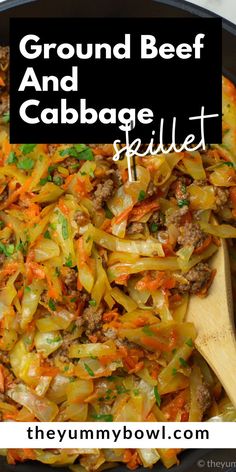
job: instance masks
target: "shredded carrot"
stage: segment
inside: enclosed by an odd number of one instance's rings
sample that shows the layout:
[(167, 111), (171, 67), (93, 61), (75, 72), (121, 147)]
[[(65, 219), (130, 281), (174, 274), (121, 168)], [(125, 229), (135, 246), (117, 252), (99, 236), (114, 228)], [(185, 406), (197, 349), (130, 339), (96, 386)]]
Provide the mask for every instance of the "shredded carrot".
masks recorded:
[(141, 463), (139, 456), (137, 451), (133, 450), (129, 449), (131, 450), (126, 450), (123, 457), (123, 460), (127, 465), (130, 470), (135, 470)]
[[(161, 341), (159, 341), (155, 335), (151, 336), (142, 336), (140, 339), (141, 343), (145, 346), (155, 350), (156, 349), (157, 351), (170, 352), (176, 347), (177, 341), (177, 337), (176, 332), (175, 330), (171, 330), (168, 341), (168, 343), (165, 343)], [(153, 328), (152, 329), (155, 334), (155, 330), (158, 334), (158, 330), (157, 330)]]
[(144, 362), (143, 361), (139, 361), (133, 368), (128, 371), (129, 375), (130, 374), (136, 373), (143, 369), (144, 366)]
[(62, 186), (63, 189), (66, 190), (67, 190), (67, 189), (69, 186), (74, 177), (74, 175), (72, 174), (70, 175), (68, 175), (68, 176), (65, 181), (65, 182)]
[(98, 337), (94, 334), (88, 336), (89, 340), (93, 343), (96, 343), (98, 339)]
[(134, 206), (134, 207), (129, 216), (129, 220), (132, 221), (139, 221), (143, 216), (152, 211), (159, 208), (159, 203), (156, 201), (145, 201), (144, 199), (144, 201)]
[(112, 219), (111, 222), (112, 225), (120, 224), (122, 222), (127, 219), (131, 211), (132, 211), (133, 205), (131, 205), (122, 212), (117, 216)]
[(118, 284), (127, 286), (128, 281), (130, 277), (130, 275), (128, 274), (125, 274), (121, 275), (115, 279), (115, 283)]
[(147, 290), (148, 291), (152, 292), (156, 290), (160, 287), (161, 287), (166, 277), (165, 272), (159, 272), (161, 271), (157, 272), (156, 271), (155, 278), (150, 273), (141, 278), (136, 284), (135, 288), (138, 290), (143, 291)]
[(80, 291), (81, 291), (83, 287), (82, 286), (81, 282), (80, 281), (78, 277), (77, 280), (77, 290)]
[(8, 139), (5, 139), (2, 144), (2, 151), (5, 156), (8, 157), (10, 152), (11, 152), (12, 147), (11, 144), (10, 144)]
[(148, 422), (156, 422), (157, 420), (155, 415), (151, 412), (147, 417), (146, 420)]
[(3, 415), (3, 419), (6, 420), (15, 420), (16, 415), (15, 412), (5, 412)]
[(107, 312), (103, 314), (103, 320), (107, 322), (113, 321), (118, 319), (119, 317), (119, 313), (118, 315), (117, 309), (114, 309), (114, 310)]
[(38, 151), (39, 151), (46, 154), (48, 153), (48, 144), (37, 144), (37, 147)]
[(167, 256), (171, 256), (175, 255), (175, 254), (174, 250), (170, 242), (166, 242), (162, 244), (162, 247), (164, 251), (166, 257)]
[(84, 400), (84, 403), (89, 403), (97, 400), (98, 396), (98, 392), (94, 391), (96, 392), (93, 393)]
[(202, 298), (204, 298), (207, 294), (209, 290), (210, 286), (211, 286), (217, 272), (217, 270), (215, 269), (213, 270), (212, 270), (208, 281), (207, 283), (200, 292), (197, 293), (198, 296)]
[(67, 216), (69, 213), (69, 209), (65, 204), (63, 200), (63, 199), (60, 198), (58, 204), (58, 206), (62, 213)]
[(6, 185), (4, 184), (0, 186), (0, 193), (1, 195), (6, 187)]
[[(41, 278), (45, 278), (45, 276), (49, 287), (48, 292), (48, 297), (57, 300), (60, 298), (60, 294), (53, 284), (53, 282), (50, 278), (47, 273), (44, 272), (44, 277)], [(40, 278), (39, 276), (38, 278)]]
[(181, 422), (184, 422), (188, 421), (189, 417), (189, 413), (188, 411), (184, 411), (181, 415)]
[(32, 202), (27, 209), (24, 210), (25, 215), (26, 214), (30, 221), (30, 224), (32, 225), (36, 222), (34, 221), (38, 221), (40, 214), (40, 209), (39, 205), (33, 202)]
[(101, 229), (107, 232), (111, 232), (111, 224), (112, 220), (108, 219), (105, 219), (101, 226), (100, 225), (100, 229)]
[(175, 421), (176, 417), (178, 413), (184, 406), (187, 400), (187, 393), (186, 389), (184, 390), (183, 390), (175, 396), (175, 398), (162, 408), (163, 413), (166, 414), (169, 421)]
[(201, 245), (194, 250), (194, 253), (197, 254), (202, 254), (207, 248), (211, 243), (212, 241), (212, 237), (210, 234), (208, 237), (204, 239)]
[(44, 268), (39, 264), (35, 262), (31, 261), (31, 262), (26, 263), (26, 268), (27, 276), (30, 282), (32, 282), (33, 279), (45, 279), (46, 275), (45, 274)]
[(85, 264), (86, 264), (87, 260), (88, 262), (89, 257), (86, 253), (84, 247), (83, 241), (83, 237), (80, 237), (77, 241), (77, 246), (79, 257), (79, 261), (81, 266)]
[(18, 291), (17, 293), (19, 300), (21, 300), (23, 296), (24, 292), (24, 290), (22, 286)]
[(0, 205), (0, 210), (7, 208), (9, 205), (17, 200), (21, 194), (26, 193), (29, 188), (32, 181), (32, 177), (29, 177), (23, 185), (12, 193), (2, 205)]
[[(84, 197), (87, 196), (88, 192), (87, 188), (88, 182), (89, 181), (88, 176), (86, 176), (83, 179), (79, 177), (77, 179), (76, 183), (75, 188), (78, 193), (80, 197)], [(87, 177), (87, 179), (85, 178)]]
[(4, 366), (0, 365), (0, 392), (3, 393), (4, 393), (4, 372), (3, 367)]
[(1, 269), (1, 275), (3, 275), (5, 276), (14, 274), (18, 269), (19, 267), (19, 263), (17, 262), (9, 262), (3, 267), (5, 268)]
[(160, 369), (158, 368), (154, 368), (156, 369), (152, 370), (151, 375), (152, 378), (156, 380), (157, 380), (159, 373)]
[(40, 367), (40, 372), (42, 376), (46, 376), (53, 377), (57, 375), (60, 371), (59, 368), (55, 367), (53, 367), (46, 365), (44, 365)]
[(128, 179), (128, 171), (125, 169), (124, 168), (121, 172), (121, 174), (122, 182), (125, 183)]

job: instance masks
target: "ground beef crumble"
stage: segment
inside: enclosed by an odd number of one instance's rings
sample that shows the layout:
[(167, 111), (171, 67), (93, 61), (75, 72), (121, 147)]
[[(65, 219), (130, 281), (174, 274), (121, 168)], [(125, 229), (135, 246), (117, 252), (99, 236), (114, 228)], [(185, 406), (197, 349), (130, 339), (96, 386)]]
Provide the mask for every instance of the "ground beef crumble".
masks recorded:
[(159, 226), (164, 226), (165, 222), (165, 215), (159, 210), (155, 210), (149, 219), (148, 223), (149, 225), (156, 224), (157, 224), (159, 228)]
[(177, 240), (178, 244), (182, 246), (193, 246), (197, 248), (202, 245), (203, 241), (209, 236), (201, 230), (199, 224), (197, 223), (186, 223), (185, 225), (180, 227), (179, 230), (180, 234)]
[(75, 269), (71, 268), (65, 268), (67, 269), (63, 280), (64, 283), (67, 287), (69, 291), (76, 291), (77, 287), (77, 272)]
[(8, 94), (2, 93), (4, 94), (0, 94), (0, 115), (2, 115), (9, 112), (9, 98)]
[(206, 263), (200, 262), (186, 273), (184, 276), (186, 279), (186, 283), (180, 284), (178, 285), (177, 290), (179, 293), (188, 292), (194, 294), (198, 293), (209, 281), (211, 277), (212, 271), (208, 264)]
[[(2, 115), (9, 112), (9, 99), (8, 88), (9, 82), (8, 78), (8, 74), (6, 71), (6, 77), (4, 72), (4, 81), (6, 85), (2, 87), (0, 87), (1, 92), (0, 95), (0, 115)], [(0, 47), (0, 71), (3, 70), (3, 71), (7, 70), (7, 68), (9, 61), (9, 47)]]
[(147, 189), (146, 194), (149, 197), (151, 197), (157, 193), (158, 189), (158, 187), (154, 184), (155, 183), (151, 180), (149, 184)]
[(97, 210), (102, 208), (104, 203), (112, 196), (114, 189), (114, 184), (112, 179), (107, 179), (103, 184), (101, 183), (98, 184), (97, 188), (94, 193), (94, 197), (93, 202), (95, 209)]
[(1, 253), (0, 256), (0, 267), (1, 269), (3, 265), (6, 258), (5, 254)]
[(101, 325), (102, 317), (104, 311), (102, 307), (98, 308), (89, 306), (89, 307), (85, 308), (82, 314), (83, 325), (85, 328), (85, 333), (86, 335), (90, 335), (95, 331), (99, 329)]
[(191, 184), (191, 178), (190, 178), (186, 176), (179, 176), (172, 184), (170, 187), (169, 192), (169, 196), (173, 196), (178, 200), (187, 200), (189, 197), (187, 186)]
[(77, 172), (78, 170), (78, 165), (79, 163), (77, 159), (73, 157), (67, 157), (64, 161), (60, 163), (60, 166), (66, 168), (68, 170), (69, 174), (73, 174)]
[(209, 407), (210, 407), (211, 403), (211, 396), (209, 391), (206, 385), (203, 383), (202, 385), (197, 388), (196, 397), (197, 395), (197, 400), (202, 411), (203, 411), (204, 414)]
[(138, 222), (133, 222), (135, 223), (131, 223), (128, 227), (126, 233), (128, 234), (126, 235), (131, 235), (138, 234), (143, 232), (144, 226), (143, 224)]
[(59, 144), (48, 144), (48, 152), (51, 157), (55, 152), (56, 152), (58, 147), (59, 147)]
[(1, 46), (0, 49), (0, 64), (1, 68), (5, 68), (9, 62), (9, 46)]
[(6, 187), (4, 190), (0, 195), (0, 202), (2, 203), (6, 201), (8, 197), (8, 192)]
[(215, 199), (215, 206), (216, 204), (215, 212), (222, 210), (227, 203), (229, 198), (229, 191), (227, 188), (221, 187), (214, 187)]
[(180, 226), (182, 217), (188, 213), (189, 209), (187, 205), (183, 206), (183, 207), (176, 210), (169, 215), (166, 215), (166, 225), (168, 226), (171, 224), (175, 224), (176, 226)]

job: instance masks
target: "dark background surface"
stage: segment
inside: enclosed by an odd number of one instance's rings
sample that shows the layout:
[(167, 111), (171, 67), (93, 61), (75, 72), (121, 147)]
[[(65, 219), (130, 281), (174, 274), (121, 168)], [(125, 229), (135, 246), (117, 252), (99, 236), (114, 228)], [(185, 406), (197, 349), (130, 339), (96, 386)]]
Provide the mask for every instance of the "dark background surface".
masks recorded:
[[(149, 0), (38, 0), (34, 2), (30, 1), (9, 0), (6, 4), (0, 4), (0, 38), (2, 43), (8, 44), (9, 24), (9, 17), (42, 16), (60, 16), (64, 17), (69, 16), (106, 16), (165, 17), (188, 17), (193, 15), (206, 17), (214, 15), (205, 10), (180, 0), (160, 0), (157, 2)], [(176, 467), (171, 468), (171, 472), (216, 472), (220, 471), (227, 472), (235, 472), (236, 468), (233, 462), (236, 462), (236, 449), (232, 450), (214, 450), (205, 449), (201, 450), (189, 450), (182, 453), (180, 457), (180, 465)], [(236, 28), (225, 20), (223, 23), (223, 73), (236, 83)], [(32, 463), (18, 464), (14, 466), (7, 465), (4, 460), (0, 458), (0, 472), (52, 472), (53, 468), (36, 463)], [(159, 472), (167, 471), (160, 463), (153, 469)], [(127, 472), (127, 468), (120, 466), (118, 472)], [(68, 469), (60, 468), (60, 472), (68, 472)], [(220, 460), (221, 466), (212, 464)], [(25, 3), (26, 4), (14, 8), (17, 5)], [(223, 468), (223, 463), (227, 463)], [(11, 6), (13, 9), (7, 9)]]

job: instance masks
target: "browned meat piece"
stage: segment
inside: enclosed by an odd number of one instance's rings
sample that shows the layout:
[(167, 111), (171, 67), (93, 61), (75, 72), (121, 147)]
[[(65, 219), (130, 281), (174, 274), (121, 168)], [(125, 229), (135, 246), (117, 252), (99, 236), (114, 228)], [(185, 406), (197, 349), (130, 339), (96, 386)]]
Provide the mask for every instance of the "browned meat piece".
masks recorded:
[(179, 292), (189, 292), (193, 294), (197, 294), (200, 290), (204, 288), (209, 281), (211, 277), (212, 271), (207, 263), (200, 262), (189, 271), (184, 277), (186, 278), (187, 282), (187, 283), (182, 284), (178, 285), (177, 290)]
[(9, 61), (9, 47), (0, 47), (0, 68), (1, 76), (5, 82), (6, 86), (1, 87), (0, 102), (0, 116), (4, 114), (9, 112), (9, 96), (7, 91), (8, 87), (8, 75), (7, 68)]
[(54, 172), (53, 170), (52, 179), (54, 184), (55, 182), (55, 184), (60, 186), (64, 184), (65, 180), (66, 177), (64, 176), (56, 170)]
[(115, 169), (112, 177), (114, 182), (117, 187), (120, 187), (123, 183), (121, 174), (119, 170), (120, 169), (116, 169), (116, 171)]
[(207, 180), (194, 180), (193, 183), (194, 184), (198, 186), (206, 186), (207, 184)]
[(131, 223), (128, 227), (126, 232), (128, 236), (129, 235), (130, 235), (142, 233), (143, 229), (144, 229), (144, 225), (143, 224), (138, 222), (133, 222), (135, 223)]
[(69, 172), (69, 174), (72, 174), (77, 172), (79, 168), (78, 163), (79, 165), (79, 161), (76, 158), (72, 157), (67, 157), (64, 161), (60, 163), (61, 168), (62, 167), (65, 167)]
[(46, 304), (47, 302), (48, 304), (48, 292), (47, 290), (43, 290), (43, 291), (40, 298), (41, 301)]
[(7, 45), (6, 47), (0, 46), (0, 67), (3, 69), (7, 68), (6, 67), (9, 63), (9, 48)]
[(148, 186), (146, 193), (147, 196), (150, 197), (156, 194), (158, 189), (158, 187), (154, 184), (155, 183), (151, 180)]
[(104, 332), (104, 336), (106, 340), (109, 339), (116, 339), (117, 337), (117, 333), (115, 329), (114, 328), (110, 328), (108, 329)]
[(69, 291), (76, 291), (77, 287), (77, 273), (75, 269), (71, 268), (66, 268), (66, 271), (65, 276), (63, 280)]
[(177, 184), (176, 182), (175, 194), (175, 198), (178, 200), (188, 200), (189, 196), (189, 194), (187, 191), (186, 183), (186, 179), (178, 179)]
[(182, 216), (183, 216), (189, 211), (188, 206), (184, 205), (183, 207), (176, 210), (170, 215), (166, 215), (166, 225), (169, 226), (170, 224), (174, 224), (177, 226), (179, 226), (180, 225)]
[(99, 210), (98, 209), (102, 208), (103, 204), (112, 196), (114, 189), (114, 184), (112, 180), (111, 179), (107, 179), (103, 184), (98, 184), (97, 188), (94, 194), (94, 198), (95, 197), (93, 201), (95, 209)]
[(85, 333), (88, 335), (92, 334), (92, 333), (100, 328), (101, 325), (103, 310), (104, 312), (103, 308), (98, 308), (90, 306), (86, 308), (85, 309), (82, 314), (83, 321), (83, 325), (84, 325), (86, 329)]
[(5, 93), (1, 94), (0, 95), (0, 115), (2, 115), (9, 112), (9, 95)]
[(208, 408), (210, 407), (211, 403), (211, 396), (209, 391), (206, 385), (203, 383), (202, 385), (197, 388), (197, 393), (196, 391), (197, 399), (198, 403), (203, 413), (205, 413)]
[(58, 147), (58, 144), (49, 144), (48, 147), (48, 151), (50, 156), (54, 154), (56, 151)]
[(6, 187), (4, 190), (0, 195), (0, 202), (2, 203), (6, 201), (8, 197), (8, 192)]
[[(111, 168), (106, 171), (106, 176), (110, 176), (112, 179), (116, 188), (120, 187), (123, 183), (121, 174), (119, 170), (120, 169), (115, 169)], [(97, 156), (96, 157), (97, 159)]]
[(216, 212), (221, 210), (227, 204), (229, 197), (229, 191), (227, 188), (221, 187), (214, 187), (215, 198), (215, 202), (216, 208), (215, 210)]
[(6, 258), (6, 257), (2, 252), (0, 255), (0, 269), (2, 267)]
[(9, 353), (8, 351), (4, 351), (0, 350), (0, 362), (6, 365), (8, 365), (10, 362), (9, 357)]
[(98, 144), (90, 145), (92, 144), (88, 145), (92, 148), (98, 148), (101, 155), (102, 156), (107, 156), (105, 157), (113, 156), (114, 152), (114, 149), (113, 144)]
[(154, 212), (148, 221), (149, 225), (153, 224), (153, 223), (158, 225), (159, 226), (163, 226), (165, 223), (165, 215), (159, 210), (155, 211)]
[(89, 215), (81, 211), (77, 211), (74, 218), (79, 227), (84, 226), (88, 223), (90, 219)]
[(116, 346), (119, 347), (123, 346), (128, 348), (129, 349), (137, 349), (137, 347), (140, 351), (140, 346), (137, 344), (126, 339), (123, 339), (117, 338), (115, 341)]
[(175, 173), (175, 171), (172, 173), (177, 177), (170, 186), (168, 193), (168, 197), (169, 196), (175, 197), (178, 200), (188, 199), (187, 186), (192, 183), (192, 179), (188, 176), (183, 175), (179, 175), (179, 172)]
[(199, 224), (197, 223), (186, 223), (185, 225), (180, 227), (179, 230), (180, 234), (177, 241), (179, 245), (184, 246), (193, 246), (196, 248), (202, 245), (203, 241), (209, 236), (201, 230)]

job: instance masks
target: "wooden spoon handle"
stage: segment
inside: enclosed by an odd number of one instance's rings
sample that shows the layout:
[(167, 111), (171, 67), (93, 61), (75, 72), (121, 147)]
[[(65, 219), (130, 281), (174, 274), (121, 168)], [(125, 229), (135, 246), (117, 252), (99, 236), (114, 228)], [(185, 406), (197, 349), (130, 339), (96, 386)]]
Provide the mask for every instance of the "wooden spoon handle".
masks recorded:
[(220, 382), (222, 383), (227, 394), (236, 409), (236, 345), (235, 336), (231, 328), (225, 329), (220, 334), (220, 343), (219, 341), (219, 336), (208, 338), (206, 344), (202, 337), (196, 339), (196, 346), (217, 376)]

